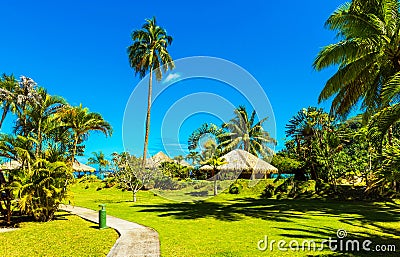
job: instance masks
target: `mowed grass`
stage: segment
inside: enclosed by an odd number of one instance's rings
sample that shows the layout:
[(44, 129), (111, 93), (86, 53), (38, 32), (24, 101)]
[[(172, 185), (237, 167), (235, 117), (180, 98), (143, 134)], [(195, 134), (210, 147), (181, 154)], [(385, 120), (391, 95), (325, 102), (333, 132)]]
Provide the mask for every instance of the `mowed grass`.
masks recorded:
[(116, 188), (96, 190), (99, 184), (93, 183), (86, 190), (82, 184), (78, 184), (73, 187), (74, 204), (97, 210), (100, 203), (107, 203), (107, 214), (111, 215), (154, 228), (160, 235), (162, 256), (306, 256), (315, 255), (334, 256), (338, 255), (355, 256), (376, 256), (376, 252), (355, 252), (347, 253), (331, 252), (326, 246), (324, 251), (278, 251), (276, 244), (273, 251), (259, 251), (256, 244), (267, 236), (269, 240), (284, 240), (288, 242), (295, 239), (301, 244), (303, 240), (313, 240), (317, 242), (331, 238), (336, 239), (336, 233), (338, 229), (347, 230), (347, 239), (370, 240), (374, 243), (370, 247), (380, 244), (389, 244), (396, 245), (397, 252), (385, 255), (399, 256), (400, 246), (400, 204), (393, 202), (380, 203), (325, 201), (320, 199), (286, 200), (262, 199), (258, 198), (262, 184), (258, 185), (256, 189), (246, 190), (241, 194), (235, 195), (224, 193), (205, 201), (187, 202), (174, 202), (163, 198), (149, 191), (139, 192), (137, 203), (131, 202), (132, 196), (130, 192), (123, 192)]
[(36, 256), (106, 256), (114, 244), (118, 237), (117, 232), (112, 229), (99, 230), (95, 224), (84, 220), (78, 217), (65, 212), (58, 212), (55, 220), (46, 223), (34, 222), (22, 222), (19, 229), (10, 232), (0, 233), (0, 256), (25, 256), (29, 257)]

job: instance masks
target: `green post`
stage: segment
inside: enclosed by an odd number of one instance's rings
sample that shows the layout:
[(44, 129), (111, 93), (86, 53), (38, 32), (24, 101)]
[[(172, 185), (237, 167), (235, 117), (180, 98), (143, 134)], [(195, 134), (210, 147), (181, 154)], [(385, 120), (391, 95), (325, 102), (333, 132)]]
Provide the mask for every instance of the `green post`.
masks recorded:
[(106, 206), (105, 204), (101, 204), (98, 206), (102, 208), (99, 211), (99, 229), (102, 229), (107, 228), (106, 223), (106, 212), (105, 208)]

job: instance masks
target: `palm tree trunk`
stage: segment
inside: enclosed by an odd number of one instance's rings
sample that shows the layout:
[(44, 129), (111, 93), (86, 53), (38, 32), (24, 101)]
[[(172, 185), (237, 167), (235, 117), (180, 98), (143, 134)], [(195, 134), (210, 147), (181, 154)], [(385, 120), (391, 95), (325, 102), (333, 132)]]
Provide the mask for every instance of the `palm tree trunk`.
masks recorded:
[(38, 133), (37, 131), (38, 137), (38, 141), (36, 149), (36, 159), (39, 155), (39, 154), (41, 151), (42, 142), (41, 127), (42, 120), (40, 118), (38, 126)]
[(4, 105), (3, 111), (0, 122), (0, 130), (1, 128), (3, 123), (9, 110), (9, 106), (11, 105), (7, 104), (6, 105), (5, 107)]
[(149, 134), (150, 126), (150, 117), (151, 107), (152, 89), (152, 75), (153, 71), (151, 67), (150, 69), (149, 85), (148, 90), (148, 102), (146, 119), (145, 136), (144, 145), (143, 156), (142, 165), (143, 169), (145, 168), (147, 151)]
[(393, 128), (391, 125), (388, 130), (388, 144), (391, 146), (393, 146)]
[(75, 156), (77, 151), (77, 145), (79, 137), (76, 133), (74, 136), (74, 140), (73, 149), (71, 157), (71, 168), (75, 160)]

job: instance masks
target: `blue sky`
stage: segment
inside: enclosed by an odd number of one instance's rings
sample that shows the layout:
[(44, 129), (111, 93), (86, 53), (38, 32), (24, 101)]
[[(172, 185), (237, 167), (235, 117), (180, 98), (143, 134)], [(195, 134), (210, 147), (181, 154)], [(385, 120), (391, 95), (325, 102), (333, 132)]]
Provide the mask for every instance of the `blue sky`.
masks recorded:
[[(244, 68), (255, 77), (266, 93), (274, 111), (277, 131), (278, 149), (283, 146), (285, 124), (300, 108), (317, 105), (318, 94), (333, 70), (317, 72), (312, 69), (312, 62), (321, 47), (335, 41), (335, 33), (324, 28), (324, 22), (333, 11), (346, 1), (322, 1), (318, 0), (300, 1), (144, 1), (24, 1), (4, 0), (0, 20), (2, 27), (0, 45), (0, 72), (18, 76), (23, 75), (33, 78), (38, 84), (47, 88), (50, 93), (62, 96), (74, 105), (82, 104), (92, 111), (101, 113), (113, 126), (115, 132), (111, 138), (106, 138), (102, 135), (93, 134), (87, 142), (86, 156), (90, 156), (91, 152), (101, 150), (107, 154), (123, 150), (122, 129), (124, 111), (130, 95), (140, 81), (129, 66), (126, 51), (131, 42), (130, 34), (134, 30), (140, 28), (146, 18), (156, 16), (159, 23), (175, 38), (168, 50), (174, 59), (196, 56), (211, 56), (226, 59)], [(208, 115), (199, 114), (190, 118), (180, 127), (178, 137), (181, 143), (200, 123), (219, 120)], [(212, 91), (214, 81), (191, 81), (191, 87), (204, 86), (203, 90), (221, 94), (219, 90)], [(162, 150), (157, 137), (150, 136), (150, 155)], [(153, 109), (152, 131), (160, 128), (158, 109)], [(143, 135), (136, 135), (133, 152), (140, 155)], [(154, 105), (171, 106), (172, 97), (162, 97)], [(168, 94), (175, 95), (185, 92), (178, 84)], [(329, 103), (323, 103), (321, 107), (329, 108)], [(171, 151), (172, 156), (178, 152)]]

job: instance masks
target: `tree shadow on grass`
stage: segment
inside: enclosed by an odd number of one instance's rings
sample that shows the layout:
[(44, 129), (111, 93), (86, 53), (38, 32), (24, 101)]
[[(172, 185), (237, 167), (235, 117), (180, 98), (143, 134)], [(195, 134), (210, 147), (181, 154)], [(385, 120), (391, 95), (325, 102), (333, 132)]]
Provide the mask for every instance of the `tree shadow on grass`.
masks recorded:
[[(306, 199), (286, 200), (243, 198), (236, 198), (238, 199), (217, 202), (213, 201), (182, 202), (164, 203), (149, 205), (135, 205), (130, 207), (134, 208), (138, 208), (138, 212), (150, 212), (157, 213), (159, 217), (172, 217), (176, 219), (188, 219), (211, 218), (224, 221), (239, 221), (246, 217), (257, 218), (265, 220), (288, 223), (292, 222), (296, 222), (300, 219), (314, 221), (310, 218), (317, 216), (337, 217), (340, 222), (350, 225), (359, 224), (364, 224), (373, 228), (364, 234), (360, 232), (352, 236), (355, 238), (375, 240), (376, 242), (393, 241), (392, 236), (398, 237), (400, 233), (398, 228), (385, 227), (374, 223), (381, 222), (400, 222), (400, 206), (390, 202), (383, 203), (365, 202), (356, 202), (330, 201), (318, 199)], [(285, 232), (280, 236), (291, 238), (305, 238), (305, 235), (309, 235), (308, 238), (327, 238), (336, 236), (337, 225), (332, 227), (328, 225), (323, 227), (317, 227), (302, 225), (301, 228), (291, 228), (290, 224), (285, 224), (277, 223), (278, 228)], [(386, 236), (375, 236), (376, 232), (386, 234)], [(398, 247), (400, 248), (400, 242), (397, 242)], [(359, 256), (357, 252), (355, 256)]]

